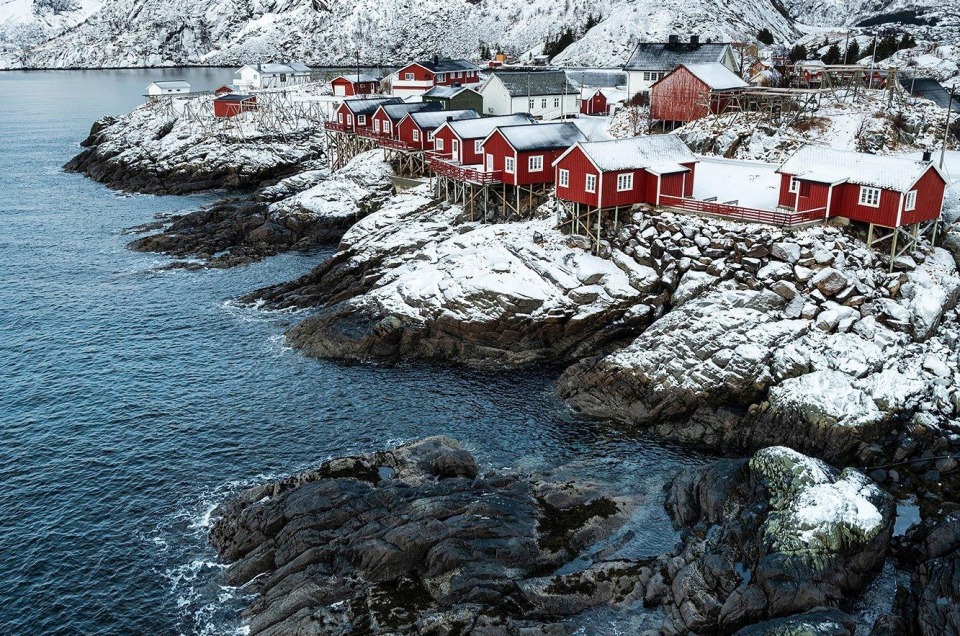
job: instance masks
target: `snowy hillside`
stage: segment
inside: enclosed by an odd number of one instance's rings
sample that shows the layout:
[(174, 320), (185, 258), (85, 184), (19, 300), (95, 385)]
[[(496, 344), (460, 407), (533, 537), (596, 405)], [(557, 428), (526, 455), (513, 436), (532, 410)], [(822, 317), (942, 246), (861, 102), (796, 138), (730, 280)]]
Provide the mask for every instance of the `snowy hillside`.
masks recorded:
[(81, 23), (100, 8), (102, 0), (0, 0), (0, 51), (8, 47), (12, 50), (49, 38)]

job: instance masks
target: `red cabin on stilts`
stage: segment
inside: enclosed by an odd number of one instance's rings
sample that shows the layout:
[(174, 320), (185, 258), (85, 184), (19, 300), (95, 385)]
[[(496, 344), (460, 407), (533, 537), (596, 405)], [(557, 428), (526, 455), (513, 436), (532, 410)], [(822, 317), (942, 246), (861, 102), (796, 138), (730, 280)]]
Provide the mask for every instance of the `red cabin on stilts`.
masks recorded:
[(244, 112), (257, 111), (257, 100), (255, 96), (232, 93), (227, 93), (218, 97), (213, 100), (214, 116), (218, 118), (227, 118), (236, 116)]
[(494, 130), (482, 143), (484, 158), (484, 169), (488, 172), (502, 172), (502, 182), (508, 185), (524, 186), (553, 183), (555, 174), (551, 164), (562, 153), (575, 144), (589, 141), (583, 133), (573, 122), (563, 122), (500, 127)]

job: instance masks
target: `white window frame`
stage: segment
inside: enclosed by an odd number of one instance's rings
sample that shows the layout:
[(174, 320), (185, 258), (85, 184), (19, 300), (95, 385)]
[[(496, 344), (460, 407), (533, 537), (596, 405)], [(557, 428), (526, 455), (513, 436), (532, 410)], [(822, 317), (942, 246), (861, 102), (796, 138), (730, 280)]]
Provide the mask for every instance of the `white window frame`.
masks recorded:
[(913, 211), (916, 209), (917, 197), (917, 190), (912, 190), (907, 193), (906, 194), (904, 202), (904, 211)]
[(477, 139), (474, 143), (474, 150), (475, 154), (481, 155), (482, 153), (482, 148), (483, 140), (481, 139)]
[(374, 132), (379, 133), (380, 131), (380, 120), (374, 118), (373, 124)]
[(435, 149), (439, 151), (443, 151), (444, 149), (444, 142), (443, 138), (439, 138), (435, 139)]
[(594, 174), (585, 174), (585, 191), (589, 193), (596, 193), (596, 188), (597, 176)]
[(617, 191), (620, 192), (631, 191), (633, 188), (633, 173), (622, 173), (617, 175)]
[(859, 205), (876, 208), (880, 207), (881, 189), (879, 188), (864, 186), (860, 186), (858, 201)]
[(347, 124), (349, 125), (353, 125), (353, 117), (351, 113), (348, 113), (347, 116)]
[(404, 73), (404, 80), (407, 81), (413, 81), (415, 78), (415, 74), (411, 72), (408, 72)]
[(558, 175), (558, 182), (561, 187), (569, 187), (569, 170), (565, 169), (560, 169)]
[(515, 161), (514, 157), (506, 157), (504, 161), (504, 171), (511, 174), (515, 174)]
[(451, 142), (451, 152), (454, 157), (458, 156), (459, 150), (459, 141), (456, 139), (452, 139)]
[(419, 142), (420, 140), (420, 132), (418, 129), (414, 128), (412, 131), (412, 138), (414, 142)]
[(535, 108), (535, 100), (533, 99), (529, 99), (528, 102), (528, 110), (532, 112)]
[(433, 142), (435, 137), (434, 132), (434, 131), (430, 130), (432, 131), (427, 131), (427, 141), (429, 142)]
[(559, 108), (560, 106), (560, 99), (559, 97), (555, 97), (554, 100), (554, 108)]
[(544, 164), (542, 155), (535, 155), (528, 157), (528, 172), (542, 172), (544, 168), (543, 167)]
[(799, 180), (795, 176), (791, 176), (788, 188), (789, 193), (795, 193), (799, 192), (800, 184)]
[(547, 98), (542, 98), (541, 101), (541, 107), (542, 109), (546, 109), (547, 107)]
[(390, 120), (388, 120), (383, 122), (383, 132), (386, 134), (391, 134), (391, 129), (392, 125)]
[(343, 124), (344, 119), (343, 114), (341, 111), (339, 114), (338, 112), (338, 123)]
[(366, 124), (366, 115), (361, 114), (357, 116), (357, 125), (360, 126), (365, 126)]

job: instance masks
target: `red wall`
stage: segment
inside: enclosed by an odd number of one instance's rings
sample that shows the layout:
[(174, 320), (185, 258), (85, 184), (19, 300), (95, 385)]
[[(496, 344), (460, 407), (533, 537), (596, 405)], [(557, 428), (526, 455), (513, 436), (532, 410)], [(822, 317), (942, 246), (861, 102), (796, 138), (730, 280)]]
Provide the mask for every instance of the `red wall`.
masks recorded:
[(257, 109), (256, 99), (252, 98), (246, 102), (224, 101), (213, 100), (214, 112), (215, 117), (232, 117), (238, 115), (243, 112), (254, 111)]
[[(435, 76), (433, 72), (423, 67), (416, 63), (413, 63), (399, 70), (397, 77), (401, 81), (433, 81)], [(413, 80), (409, 80), (405, 79), (405, 73), (413, 73), (414, 77)]]
[[(591, 174), (597, 176), (598, 190), (600, 181), (598, 170), (587, 158), (580, 148), (575, 148), (560, 161), (555, 167), (556, 197), (563, 200), (570, 201), (593, 207), (600, 207), (598, 199), (599, 192), (593, 193), (586, 192), (586, 175)], [(569, 187), (561, 187), (558, 175), (561, 168), (569, 171)]]
[[(551, 166), (552, 162), (567, 149), (538, 150), (516, 153), (515, 173), (507, 173), (504, 168), (506, 156), (514, 156), (515, 152), (498, 131), (495, 131), (484, 145), (484, 152), (494, 155), (494, 170), (503, 170), (502, 181), (511, 185), (529, 185), (547, 183), (553, 183), (555, 172)], [(530, 157), (539, 155), (543, 157), (543, 170), (532, 172), (528, 169)]]
[(454, 72), (444, 72), (444, 79), (435, 81), (435, 85), (447, 86), (455, 84), (467, 85), (476, 83), (480, 81), (479, 75), (479, 71), (460, 71), (460, 77), (454, 77)]
[(695, 120), (706, 116), (709, 111), (705, 101), (710, 93), (709, 87), (682, 66), (678, 68), (653, 85), (651, 89), (651, 118), (658, 120), (686, 122)]
[(917, 197), (917, 204), (914, 211), (903, 213), (902, 224), (909, 224), (937, 219), (942, 208), (946, 184), (937, 172), (931, 166), (914, 187), (918, 192)]
[(330, 84), (335, 87), (340, 86), (344, 88), (344, 96), (353, 96), (357, 93), (354, 89), (355, 84), (343, 78), (336, 78)]
[(344, 96), (354, 96), (358, 94), (372, 94), (377, 93), (377, 82), (363, 82), (355, 83), (343, 78), (336, 78), (331, 83), (332, 86), (343, 86), (345, 91)]
[[(427, 132), (419, 128), (412, 118), (405, 117), (398, 126), (396, 138), (409, 144), (425, 150), (432, 150), (434, 146), (433, 142), (427, 140)], [(418, 140), (413, 140), (413, 130), (419, 131), (420, 135)]]
[[(560, 199), (577, 202), (590, 206), (606, 208), (644, 203), (656, 204), (658, 179), (657, 175), (649, 173), (643, 169), (605, 172), (602, 177), (602, 189), (600, 185), (601, 180), (598, 176), (598, 193), (586, 193), (586, 178), (588, 174), (598, 175), (597, 169), (579, 148), (575, 148), (556, 165), (555, 176), (557, 180), (556, 195)], [(688, 172), (662, 176), (660, 185), (661, 194), (680, 197), (692, 196), (694, 181), (695, 164), (682, 164), (691, 170)], [(628, 172), (634, 173), (633, 189), (627, 191), (617, 192), (617, 175)], [(570, 170), (569, 187), (559, 186), (559, 169)]]
[[(516, 175), (505, 172), (504, 161), (505, 157), (510, 156), (514, 156), (514, 150), (503, 138), (499, 131), (495, 131), (486, 141), (483, 147), (485, 155), (489, 154), (493, 155), (493, 163), (492, 170), (497, 171), (503, 171), (502, 177), (503, 183), (513, 184), (517, 184)], [(445, 145), (445, 151), (449, 151), (449, 147)]]
[[(413, 63), (399, 70), (397, 76), (400, 81), (431, 81), (436, 85), (441, 85), (446, 86), (456, 84), (460, 84), (465, 85), (480, 82), (479, 71), (460, 71), (460, 77), (454, 77), (454, 72), (444, 72), (444, 78), (442, 81), (438, 80), (433, 72), (417, 63)], [(406, 80), (404, 75), (411, 72), (415, 74), (413, 80)]]
[(586, 114), (606, 114), (608, 106), (606, 98), (599, 90), (594, 96), (587, 100), (582, 100), (581, 105), (581, 113)]
[(347, 115), (351, 113), (345, 104), (341, 104), (337, 109), (334, 121), (340, 124), (347, 125), (348, 120)]
[[(397, 131), (395, 126), (381, 106), (374, 115), (373, 119), (379, 122), (380, 128), (380, 134), (395, 138), (397, 137)], [(388, 134), (384, 133), (386, 123), (390, 126)], [(371, 122), (371, 128), (373, 125), (371, 120)], [(371, 129), (376, 130), (376, 127)]]
[(442, 153), (445, 158), (450, 159), (457, 160), (457, 157), (451, 157), (452, 140), (456, 138), (452, 130), (447, 126), (442, 126), (438, 130), (435, 139), (443, 139), (443, 149)]

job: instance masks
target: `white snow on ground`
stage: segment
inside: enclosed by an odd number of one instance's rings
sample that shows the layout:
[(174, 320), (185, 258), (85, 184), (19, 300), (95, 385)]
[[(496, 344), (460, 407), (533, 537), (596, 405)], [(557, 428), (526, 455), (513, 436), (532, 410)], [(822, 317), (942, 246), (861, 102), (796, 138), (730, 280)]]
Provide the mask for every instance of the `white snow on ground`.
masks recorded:
[(778, 165), (761, 162), (725, 159), (700, 155), (700, 163), (696, 165), (693, 197), (700, 199), (716, 197), (718, 202), (736, 201), (742, 206), (773, 210), (777, 205), (780, 180), (775, 171)]

